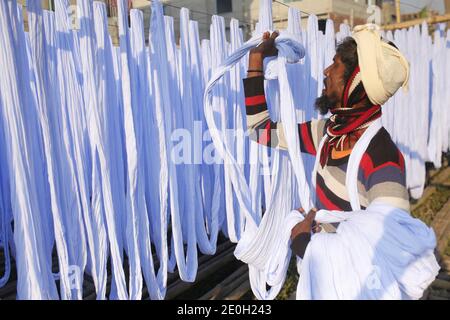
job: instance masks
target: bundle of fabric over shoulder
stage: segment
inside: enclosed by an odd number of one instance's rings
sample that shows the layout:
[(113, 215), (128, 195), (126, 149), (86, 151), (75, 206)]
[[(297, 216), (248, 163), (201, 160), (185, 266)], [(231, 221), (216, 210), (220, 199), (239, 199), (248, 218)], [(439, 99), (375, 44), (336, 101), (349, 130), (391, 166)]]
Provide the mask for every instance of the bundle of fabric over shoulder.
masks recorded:
[[(315, 220), (320, 223), (329, 223), (340, 222), (336, 233), (318, 233), (313, 235), (301, 263), (300, 277), (297, 289), (297, 299), (417, 299), (421, 298), (425, 289), (429, 286), (436, 276), (439, 270), (433, 250), (436, 244), (435, 235), (431, 228), (426, 227), (423, 222), (410, 216), (407, 212), (375, 201), (365, 210), (346, 212), (319, 210)], [(291, 217), (299, 214), (292, 211)]]

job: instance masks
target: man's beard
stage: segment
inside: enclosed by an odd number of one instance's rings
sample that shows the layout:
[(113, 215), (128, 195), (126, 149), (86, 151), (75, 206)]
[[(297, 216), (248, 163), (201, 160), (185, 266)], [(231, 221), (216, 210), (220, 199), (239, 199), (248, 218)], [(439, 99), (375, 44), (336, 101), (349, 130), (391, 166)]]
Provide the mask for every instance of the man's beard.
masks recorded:
[(318, 110), (321, 115), (325, 115), (335, 106), (336, 102), (329, 98), (326, 94), (322, 94), (322, 96), (318, 97), (315, 102), (315, 109)]

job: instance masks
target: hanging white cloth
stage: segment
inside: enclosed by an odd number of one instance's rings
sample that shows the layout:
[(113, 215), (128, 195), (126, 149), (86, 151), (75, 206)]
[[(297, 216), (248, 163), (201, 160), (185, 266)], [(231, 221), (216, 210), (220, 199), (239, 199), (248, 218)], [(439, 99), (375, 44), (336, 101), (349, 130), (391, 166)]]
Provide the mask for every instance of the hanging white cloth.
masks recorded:
[[(12, 235), (11, 224), (11, 211), (9, 183), (9, 176), (6, 164), (7, 164), (6, 153), (6, 145), (2, 121), (0, 121), (0, 163), (3, 163), (0, 166), (0, 249), (3, 250), (4, 262), (4, 272), (0, 279), (0, 288), (4, 286), (8, 282), (11, 272), (11, 251), (10, 247), (14, 242), (9, 240)], [(2, 110), (1, 93), (0, 96), (0, 119), (3, 118)]]
[[(276, 197), (272, 196), (269, 206), (261, 222), (258, 227), (259, 218), (252, 209), (250, 202), (250, 192), (243, 173), (229, 149), (223, 137), (217, 129), (212, 111), (211, 102), (209, 94), (214, 85), (227, 70), (231, 69), (233, 65), (253, 47), (257, 46), (260, 42), (261, 34), (249, 41), (239, 50), (228, 57), (220, 68), (216, 70), (206, 88), (205, 93), (205, 115), (216, 149), (225, 162), (230, 164), (230, 178), (233, 185), (242, 210), (247, 220), (246, 230), (242, 236), (235, 251), (236, 257), (250, 264), (250, 280), (254, 292), (259, 299), (274, 298), (280, 289), (286, 272), (288, 257), (275, 255), (278, 237), (282, 220), (281, 216), (289, 212), (291, 203), (280, 196)], [(285, 67), (286, 62), (295, 62), (304, 56), (304, 51), (301, 45), (282, 32), (275, 42), (281, 58), (270, 62), (267, 68), (266, 77), (278, 76), (282, 88), (287, 86), (287, 77)], [(273, 164), (273, 182), (271, 192), (281, 191), (280, 184), (283, 172), (286, 178), (287, 169), (278, 167), (280, 162), (277, 158), (280, 154), (276, 152)], [(290, 120), (295, 123), (295, 112), (292, 101), (292, 93), (285, 98), (286, 113), (291, 112)], [(308, 209), (313, 205), (309, 201), (309, 189), (304, 188), (303, 206)], [(267, 293), (266, 282), (274, 287)], [(301, 161), (298, 151), (296, 161)], [(299, 182), (305, 183), (305, 179), (299, 178)], [(280, 72), (275, 72), (275, 68), (281, 68)], [(294, 142), (298, 144), (298, 139), (293, 138)], [(279, 213), (275, 216), (275, 207)], [(287, 162), (281, 162), (281, 164), (287, 165)], [(300, 170), (295, 173), (302, 174)], [(301, 164), (297, 167), (302, 169)], [(287, 125), (290, 121), (286, 119)], [(295, 156), (294, 151), (291, 156)]]
[(14, 218), (14, 240), (16, 248), (16, 261), (18, 278), (17, 295), (18, 299), (57, 299), (58, 295), (51, 270), (51, 242), (45, 238), (52, 236), (50, 231), (47, 235), (43, 209), (38, 202), (45, 200), (40, 198), (37, 188), (42, 186), (36, 184), (37, 176), (35, 169), (39, 162), (32, 166), (33, 161), (40, 161), (39, 155), (35, 149), (37, 145), (32, 142), (39, 137), (38, 132), (32, 130), (37, 127), (30, 122), (38, 120), (31, 114), (34, 107), (30, 87), (29, 71), (23, 27), (19, 19), (22, 13), (15, 1), (0, 2), (0, 24), (2, 32), (0, 32), (0, 63), (3, 67), (4, 75), (9, 81), (0, 81), (0, 91), (3, 110), (2, 114), (3, 128), (5, 135), (8, 169), (11, 185), (11, 205)]
[[(90, 138), (93, 169), (92, 188), (94, 203), (93, 209), (96, 216), (104, 216), (106, 224), (112, 261), (112, 265), (114, 282), (111, 297), (124, 299), (126, 295), (126, 288), (122, 263), (122, 257), (123, 245), (121, 239), (117, 235), (121, 225), (119, 217), (125, 207), (123, 194), (115, 186), (115, 175), (109, 168), (115, 168), (116, 156), (113, 152), (112, 139), (109, 125), (114, 123), (108, 119), (111, 110), (115, 105), (114, 97), (115, 91), (111, 92), (113, 84), (108, 81), (105, 65), (104, 59), (108, 59), (108, 38), (102, 33), (98, 34), (100, 39), (96, 38), (94, 27), (94, 10), (92, 2), (84, 0), (79, 2), (80, 10), (80, 28), (82, 37), (79, 39), (80, 43), (81, 61), (85, 76), (83, 86), (85, 96), (88, 130)], [(105, 299), (104, 282), (97, 293), (97, 299)], [(97, 51), (96, 44), (101, 41), (101, 50)], [(101, 257), (102, 263), (106, 263), (105, 252)], [(105, 54), (104, 55), (96, 54), (96, 52)]]
[[(139, 207), (137, 211), (139, 228), (138, 245), (139, 255), (142, 262), (142, 269), (151, 299), (163, 299), (166, 293), (167, 275), (168, 256), (167, 241), (167, 217), (165, 212), (158, 211), (153, 213), (156, 218), (154, 229), (156, 230), (154, 244), (159, 247), (156, 249), (159, 254), (160, 262), (158, 274), (155, 274), (155, 265), (152, 252), (149, 217), (152, 215), (148, 213), (151, 206), (148, 206), (149, 201), (158, 199), (152, 195), (146, 200), (146, 185), (154, 182), (148, 181), (139, 176)], [(138, 164), (139, 172), (149, 172), (155, 170), (149, 154), (149, 150), (145, 148), (144, 138), (149, 135), (146, 128), (148, 124), (150, 108), (153, 106), (151, 99), (148, 81), (152, 79), (149, 75), (150, 70), (147, 66), (147, 52), (145, 47), (144, 26), (143, 22), (144, 18), (141, 10), (132, 9), (130, 13), (131, 28), (130, 30), (131, 38), (130, 40), (132, 59), (130, 64), (133, 76), (135, 80), (134, 84), (137, 95), (136, 105), (133, 106), (133, 112), (135, 116), (136, 130), (136, 138), (139, 139), (138, 148)]]
[[(186, 281), (194, 281), (197, 271), (198, 266), (194, 215), (190, 215), (189, 219), (190, 223), (186, 226), (187, 254), (184, 253), (182, 225), (182, 217), (180, 211), (178, 200), (178, 196), (179, 192), (175, 165), (170, 156), (171, 143), (170, 136), (172, 132), (171, 107), (171, 103), (174, 99), (171, 95), (171, 85), (169, 76), (170, 72), (165, 60), (167, 53), (165, 37), (165, 27), (162, 6), (158, 1), (152, 1), (151, 33), (150, 40), (151, 63), (155, 96), (156, 118), (159, 131), (160, 149), (161, 197), (160, 201), (161, 205), (162, 214), (167, 214), (168, 210), (168, 202), (170, 199), (170, 213), (172, 228), (172, 248), (177, 264), (180, 278)], [(169, 189), (170, 198), (166, 195)]]
[[(46, 44), (42, 11), (39, 3), (30, 3), (28, 7), (29, 12), (30, 42), (32, 61), (35, 77), (37, 103), (40, 123), (42, 127), (51, 197), (53, 218), (55, 230), (55, 237), (59, 261), (61, 285), (61, 295), (62, 299), (82, 298), (81, 291), (83, 279), (82, 275), (86, 264), (87, 252), (81, 208), (78, 199), (78, 188), (76, 184), (76, 176), (63, 143), (61, 127), (62, 118), (58, 108), (54, 105), (57, 100), (50, 89), (50, 80), (53, 75), (48, 72), (53, 69), (47, 65), (50, 55), (49, 49)], [(76, 276), (69, 280), (74, 267), (78, 268)], [(68, 239), (80, 239), (80, 241), (68, 241)]]

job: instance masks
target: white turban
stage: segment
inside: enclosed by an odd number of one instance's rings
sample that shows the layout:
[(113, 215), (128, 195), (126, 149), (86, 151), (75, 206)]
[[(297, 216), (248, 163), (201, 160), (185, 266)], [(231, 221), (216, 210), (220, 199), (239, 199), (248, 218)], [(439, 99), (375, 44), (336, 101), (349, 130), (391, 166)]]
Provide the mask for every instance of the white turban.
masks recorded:
[(352, 36), (357, 44), (357, 51), (362, 81), (366, 92), (371, 102), (378, 105), (384, 104), (401, 86), (407, 89), (409, 77), (409, 63), (398, 49), (382, 40), (379, 31), (379, 26), (372, 24), (367, 24), (354, 27)]

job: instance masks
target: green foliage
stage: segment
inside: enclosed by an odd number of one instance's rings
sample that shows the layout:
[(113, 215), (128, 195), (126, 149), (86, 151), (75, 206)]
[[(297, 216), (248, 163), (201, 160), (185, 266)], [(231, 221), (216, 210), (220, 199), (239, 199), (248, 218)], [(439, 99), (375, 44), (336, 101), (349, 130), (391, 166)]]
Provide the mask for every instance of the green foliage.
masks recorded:
[(450, 257), (450, 239), (448, 239), (446, 248), (444, 252), (445, 255)]
[(413, 216), (420, 219), (426, 223), (427, 225), (431, 224), (435, 216), (442, 208), (450, 198), (450, 187), (445, 186), (441, 186), (437, 185), (435, 193), (434, 191), (432, 195), (431, 194), (425, 202), (411, 212)]
[(283, 287), (276, 299), (277, 300), (287, 300), (291, 295), (295, 294), (298, 281), (298, 276), (296, 264), (296, 257), (292, 255), (290, 262), (287, 273), (286, 279)]
[(419, 18), (427, 18), (429, 15), (429, 11), (427, 6), (423, 7), (419, 13), (417, 14), (419, 14)]

